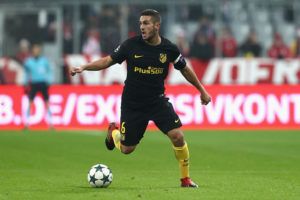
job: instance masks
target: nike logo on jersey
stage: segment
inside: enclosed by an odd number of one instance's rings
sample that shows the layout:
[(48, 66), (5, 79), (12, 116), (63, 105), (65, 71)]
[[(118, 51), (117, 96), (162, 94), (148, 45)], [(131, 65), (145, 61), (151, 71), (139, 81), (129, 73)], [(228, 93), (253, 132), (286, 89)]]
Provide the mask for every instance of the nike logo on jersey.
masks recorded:
[(143, 55), (134, 55), (134, 58), (139, 58), (143, 57)]
[(179, 121), (179, 119), (175, 120), (175, 123), (178, 123)]

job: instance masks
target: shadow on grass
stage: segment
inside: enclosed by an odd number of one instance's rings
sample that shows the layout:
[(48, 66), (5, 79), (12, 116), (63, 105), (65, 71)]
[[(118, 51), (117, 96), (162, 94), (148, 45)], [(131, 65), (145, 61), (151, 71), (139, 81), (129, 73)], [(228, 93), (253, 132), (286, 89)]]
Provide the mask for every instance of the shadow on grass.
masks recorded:
[(195, 190), (208, 189), (212, 189), (213, 187), (206, 185), (199, 185), (199, 188), (183, 188), (179, 186), (149, 186), (145, 185), (147, 186), (110, 186), (107, 188), (96, 188), (88, 186), (71, 186), (73, 192), (75, 188), (77, 193), (86, 192), (84, 191), (88, 192), (95, 191), (95, 192), (100, 191), (109, 191), (111, 192), (112, 190), (117, 191), (142, 191), (144, 190), (149, 191), (153, 190), (154, 191), (161, 190), (166, 192), (180, 189), (181, 190)]

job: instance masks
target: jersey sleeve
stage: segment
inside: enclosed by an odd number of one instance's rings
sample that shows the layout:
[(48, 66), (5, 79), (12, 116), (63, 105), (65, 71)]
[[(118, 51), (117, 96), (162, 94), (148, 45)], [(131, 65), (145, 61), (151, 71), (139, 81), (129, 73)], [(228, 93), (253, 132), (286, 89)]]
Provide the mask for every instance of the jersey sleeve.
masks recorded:
[(183, 69), (186, 65), (186, 62), (184, 58), (179, 51), (180, 50), (176, 47), (178, 46), (174, 46), (174, 57), (175, 59), (173, 60), (173, 64), (175, 68), (175, 69), (179, 70)]
[(120, 64), (127, 58), (127, 54), (128, 50), (127, 45), (128, 47), (126, 40), (125, 42), (118, 46), (111, 55), (110, 55), (112, 59), (116, 62)]

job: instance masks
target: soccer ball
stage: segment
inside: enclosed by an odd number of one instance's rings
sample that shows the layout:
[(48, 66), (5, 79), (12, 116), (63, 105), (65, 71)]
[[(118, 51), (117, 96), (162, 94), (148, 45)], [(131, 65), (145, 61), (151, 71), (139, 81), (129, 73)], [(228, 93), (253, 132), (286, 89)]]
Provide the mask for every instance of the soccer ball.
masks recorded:
[(111, 171), (106, 165), (101, 164), (97, 164), (93, 166), (92, 166), (88, 174), (88, 181), (92, 187), (102, 188), (106, 188), (107, 187), (111, 184), (113, 177), (113, 175)]

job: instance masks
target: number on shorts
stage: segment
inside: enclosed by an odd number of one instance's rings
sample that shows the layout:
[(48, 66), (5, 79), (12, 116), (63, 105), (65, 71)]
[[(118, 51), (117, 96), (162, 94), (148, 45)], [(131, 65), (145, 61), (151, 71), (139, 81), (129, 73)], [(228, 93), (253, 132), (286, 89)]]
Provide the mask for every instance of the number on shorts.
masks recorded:
[(124, 134), (126, 130), (124, 124), (125, 126), (125, 122), (122, 122), (121, 127), (121, 133), (123, 133)]

